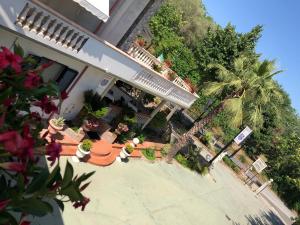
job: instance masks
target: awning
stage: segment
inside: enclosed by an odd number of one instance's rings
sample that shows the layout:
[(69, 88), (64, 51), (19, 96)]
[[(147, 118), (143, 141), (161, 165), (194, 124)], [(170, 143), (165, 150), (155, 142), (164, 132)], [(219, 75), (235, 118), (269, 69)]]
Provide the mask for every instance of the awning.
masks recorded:
[(88, 11), (97, 17), (105, 22), (108, 20), (109, 16), (109, 0), (73, 0), (73, 1), (78, 3), (79, 4)]

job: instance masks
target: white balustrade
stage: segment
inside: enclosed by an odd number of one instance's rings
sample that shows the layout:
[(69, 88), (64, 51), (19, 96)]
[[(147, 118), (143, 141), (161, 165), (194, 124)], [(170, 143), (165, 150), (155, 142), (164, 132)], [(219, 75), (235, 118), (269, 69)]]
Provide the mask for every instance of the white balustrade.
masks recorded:
[(82, 32), (70, 25), (60, 20), (60, 19), (41, 8), (29, 2), (24, 6), (17, 19), (16, 24), (24, 29), (28, 30), (37, 34), (41, 36), (47, 40), (60, 44), (64, 47), (78, 52), (81, 49), (88, 39), (88, 36)]
[(147, 66), (148, 68), (152, 69), (153, 64), (160, 65), (162, 65), (163, 66), (161, 74), (166, 79), (168, 79), (168, 73), (174, 73), (176, 77), (173, 81), (173, 83), (185, 90), (189, 92), (190, 92), (190, 88), (175, 72), (163, 65), (162, 64), (161, 62), (150, 53), (146, 50), (135, 43), (134, 42), (128, 51), (128, 54), (139, 61), (140, 62)]

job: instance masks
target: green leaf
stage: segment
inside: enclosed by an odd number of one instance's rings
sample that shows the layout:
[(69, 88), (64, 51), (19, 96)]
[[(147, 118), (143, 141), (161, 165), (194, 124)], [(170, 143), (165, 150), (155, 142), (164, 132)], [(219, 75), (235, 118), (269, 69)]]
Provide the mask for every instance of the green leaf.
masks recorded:
[(18, 202), (13, 206), (16, 211), (24, 212), (24, 213), (33, 215), (34, 216), (42, 217), (48, 214), (53, 212), (53, 209), (51, 205), (47, 202), (34, 198), (29, 198)]
[(62, 189), (61, 190), (60, 194), (68, 196), (72, 202), (76, 201), (80, 201), (84, 198), (83, 197), (78, 188), (75, 187), (73, 183), (68, 186)]
[(16, 220), (10, 213), (6, 212), (1, 212), (0, 215), (0, 224), (16, 225), (18, 225), (18, 222)]
[(46, 182), (48, 178), (49, 174), (48, 169), (43, 169), (33, 180), (28, 187), (26, 193), (28, 194), (33, 193), (42, 189), (46, 186)]
[(50, 174), (48, 178), (47, 185), (48, 187), (52, 185), (55, 181), (60, 180), (62, 179), (60, 173), (60, 169), (59, 164), (57, 165), (56, 166)]
[(85, 174), (85, 173), (80, 176), (76, 181), (76, 183), (79, 187), (81, 183), (91, 177), (95, 172), (94, 170), (93, 172), (92, 172)]
[(18, 44), (15, 44), (14, 47), (14, 53), (22, 57), (24, 57), (24, 51), (22, 47)]
[(61, 210), (62, 211), (64, 211), (64, 204), (61, 200), (54, 198), (56, 199), (54, 199), (57, 204)]
[(72, 165), (67, 161), (65, 172), (63, 178), (62, 184), (62, 188), (64, 188), (68, 186), (72, 180), (74, 171)]

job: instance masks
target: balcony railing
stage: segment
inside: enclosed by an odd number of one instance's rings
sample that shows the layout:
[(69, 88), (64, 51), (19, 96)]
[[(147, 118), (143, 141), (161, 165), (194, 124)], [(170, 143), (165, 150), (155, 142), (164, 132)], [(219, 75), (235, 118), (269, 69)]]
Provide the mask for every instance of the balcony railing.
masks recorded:
[[(60, 14), (37, 0), (15, 0), (11, 1), (5, 0), (0, 0), (0, 26), (33, 40), (40, 43), (44, 46), (73, 58), (93, 67), (106, 72), (138, 88), (154, 95), (170, 101), (185, 108), (190, 107), (197, 98), (197, 95), (191, 93), (187, 85), (178, 77), (171, 81), (167, 78), (168, 68), (164, 68), (163, 73), (159, 73), (153, 70), (151, 66), (153, 62), (157, 63), (156, 58), (143, 49), (133, 50), (131, 56), (107, 42), (100, 39), (99, 37)], [(36, 53), (42, 55), (47, 53), (44, 47), (36, 51)], [(52, 60), (56, 60), (53, 54), (50, 54)], [(139, 56), (136, 54), (140, 51)]]
[(60, 19), (56, 17), (45, 11), (39, 7), (33, 4), (28, 2), (24, 7), (21, 12), (16, 21), (18, 25), (27, 30), (35, 33), (43, 37), (47, 40), (49, 40), (61, 45), (65, 48), (69, 48), (73, 50), (78, 51), (81, 49), (88, 39), (87, 35), (84, 34), (77, 29), (71, 26)]
[(173, 76), (172, 78), (172, 82), (185, 90), (190, 92), (191, 88), (173, 71), (169, 68), (163, 64), (154, 56), (149, 52), (142, 47), (137, 44), (138, 43), (133, 43), (129, 49), (128, 54), (142, 63), (149, 68), (152, 69), (154, 65), (162, 65), (162, 70), (160, 74), (164, 77), (164, 78), (169, 80), (171, 78), (167, 75), (172, 73), (174, 77), (175, 75), (175, 80)]

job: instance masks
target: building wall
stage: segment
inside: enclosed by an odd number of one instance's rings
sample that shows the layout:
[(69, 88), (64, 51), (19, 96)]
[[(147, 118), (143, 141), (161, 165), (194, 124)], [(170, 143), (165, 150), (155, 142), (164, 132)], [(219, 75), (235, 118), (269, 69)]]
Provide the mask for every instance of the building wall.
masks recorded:
[(117, 4), (119, 4), (110, 16), (109, 20), (106, 23), (102, 24), (102, 25), (97, 35), (101, 38), (113, 44), (113, 45), (117, 45), (122, 38), (143, 10), (147, 4), (148, 4), (149, 0), (122, 0)]
[[(11, 49), (15, 41), (22, 46), (26, 54), (33, 54), (51, 59), (67, 66), (72, 69), (78, 71), (79, 75), (86, 65), (83, 63), (72, 58), (68, 57), (53, 50), (43, 46), (35, 42), (31, 41), (12, 33), (0, 28), (0, 46), (5, 46)], [(100, 70), (90, 66), (69, 94), (69, 98), (64, 101), (62, 105), (61, 113), (66, 119), (70, 119), (74, 117), (79, 112), (83, 105), (83, 92), (92, 89), (96, 89), (100, 83), (102, 79), (106, 79), (111, 80), (111, 77), (104, 72)], [(109, 82), (106, 84), (109, 85)]]
[(130, 46), (134, 41), (138, 35), (140, 35), (144, 37), (148, 42), (152, 39), (150, 29), (148, 25), (149, 21), (154, 14), (158, 11), (165, 0), (150, 0), (154, 2), (146, 9), (144, 14), (142, 16), (136, 23), (132, 25), (131, 29), (128, 31), (127, 35), (123, 37), (123, 39), (120, 44), (120, 48), (126, 51), (130, 48)]

